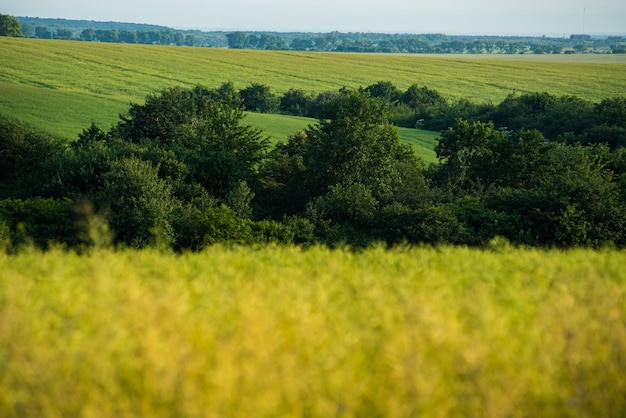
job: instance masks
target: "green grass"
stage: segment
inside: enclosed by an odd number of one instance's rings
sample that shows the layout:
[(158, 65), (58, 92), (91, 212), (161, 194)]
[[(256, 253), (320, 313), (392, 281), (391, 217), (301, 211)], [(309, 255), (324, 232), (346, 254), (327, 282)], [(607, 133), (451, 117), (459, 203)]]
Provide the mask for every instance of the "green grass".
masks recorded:
[(500, 249), (497, 253), (461, 248), (370, 249), (359, 253), (321, 248), (266, 247), (261, 249), (213, 247), (201, 253), (177, 255), (152, 251), (99, 251), (81, 256), (54, 250), (44, 253), (29, 250), (12, 257), (0, 252), (0, 417), (302, 417), (410, 417), (621, 417), (626, 409), (626, 252), (610, 250), (541, 251)]
[(309, 126), (316, 123), (316, 119), (301, 117), (274, 114), (254, 113), (247, 112), (243, 123), (258, 127), (263, 129), (264, 135), (268, 136), (273, 144), (279, 141), (285, 142), (288, 137), (298, 132), (303, 130)]
[(426, 164), (435, 163), (439, 161), (436, 156), (434, 149), (438, 143), (439, 133), (431, 131), (407, 128), (398, 128), (401, 136), (402, 140), (412, 145), (416, 153)]
[(544, 91), (555, 94), (569, 94), (595, 101), (622, 95), (626, 90), (626, 56), (549, 56), (545, 57), (525, 56), (463, 56), (381, 55), (237, 50), (74, 42), (0, 37), (0, 115), (14, 117), (61, 138), (73, 138), (93, 121), (106, 128), (117, 121), (117, 115), (126, 111), (130, 102), (142, 102), (146, 95), (163, 88), (175, 86), (190, 87), (200, 84), (210, 87), (217, 87), (227, 81), (232, 81), (236, 88), (243, 88), (253, 82), (268, 84), (278, 95), (291, 88), (299, 88), (313, 92), (368, 85), (381, 80), (391, 81), (402, 90), (412, 84), (424, 85), (437, 90), (449, 98), (467, 98), (479, 102), (498, 102), (512, 92), (529, 92)]
[[(271, 114), (253, 113), (247, 113), (245, 118), (244, 123), (262, 128), (265, 136), (269, 137), (272, 143), (280, 141), (285, 142), (288, 137), (316, 123), (315, 119), (300, 117)], [(428, 164), (438, 162), (434, 148), (436, 146), (439, 133), (437, 132), (406, 128), (398, 128), (402, 140), (412, 145), (416, 153)]]

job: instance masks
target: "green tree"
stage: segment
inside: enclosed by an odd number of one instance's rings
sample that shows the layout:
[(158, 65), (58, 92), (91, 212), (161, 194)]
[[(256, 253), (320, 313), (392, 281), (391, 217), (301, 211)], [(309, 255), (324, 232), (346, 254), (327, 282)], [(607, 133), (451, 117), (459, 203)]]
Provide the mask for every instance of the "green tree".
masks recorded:
[(137, 32), (135, 31), (122, 30), (119, 34), (119, 38), (118, 38), (120, 42), (133, 44), (138, 43), (138, 41)]
[(36, 38), (47, 39), (52, 39), (53, 35), (51, 31), (46, 27), (43, 26), (39, 26), (35, 28), (35, 36)]
[(465, 188), (469, 185), (477, 186), (482, 168), (491, 164), (494, 158), (494, 143), (503, 141), (504, 133), (496, 129), (493, 123), (471, 122), (459, 119), (454, 126), (442, 132), (435, 150), (441, 162), (441, 170), (448, 185), (454, 189)]
[(291, 88), (280, 98), (280, 103), (279, 107), (282, 113), (298, 116), (303, 116), (308, 115), (313, 100), (312, 95), (305, 92), (304, 90)]
[(332, 221), (342, 223), (347, 223), (365, 226), (372, 220), (376, 213), (379, 203), (372, 195), (369, 189), (365, 186), (359, 183), (354, 183), (344, 187), (340, 184), (334, 185), (329, 188), (328, 192), (323, 195), (312, 200), (307, 206), (307, 215), (313, 222)]
[(9, 15), (0, 14), (0, 36), (15, 37), (23, 37), (22, 31), (20, 22), (14, 17)]
[(238, 92), (243, 102), (244, 107), (249, 111), (264, 112), (270, 112), (278, 107), (278, 100), (274, 94), (271, 91), (270, 87), (266, 85), (258, 83), (253, 83)]
[(74, 37), (72, 31), (66, 28), (59, 28), (56, 33), (55, 38), (55, 39), (70, 40)]
[[(258, 166), (265, 157), (268, 144), (267, 139), (261, 136), (261, 132), (248, 125), (242, 125), (244, 111), (240, 101), (229, 95), (227, 91), (213, 91), (199, 86), (188, 91), (178, 88), (169, 89), (148, 97), (143, 105), (132, 105), (128, 113), (117, 126), (115, 135), (128, 141), (140, 144), (149, 142), (173, 152), (177, 159), (188, 167), (190, 180), (201, 185), (213, 196), (224, 198), (244, 181), (252, 188), (256, 183)], [(223, 95), (227, 96), (223, 99), (214, 99)]]
[(414, 110), (415, 119), (422, 119), (427, 117), (428, 113), (428, 108), (437, 104), (445, 104), (445, 99), (435, 90), (430, 89), (427, 87), (419, 87), (416, 83), (407, 88), (400, 98), (401, 102), (407, 105)]
[(151, 245), (168, 246), (173, 242), (173, 230), (170, 223), (171, 217), (176, 206), (170, 185), (158, 176), (158, 167), (154, 167), (151, 163), (135, 158), (129, 158), (113, 161), (110, 166), (110, 171), (103, 176), (104, 183), (100, 192), (99, 203), (108, 207), (110, 225), (116, 236), (116, 240), (130, 246), (141, 248)]
[(420, 176), (419, 169), (421, 165), (409, 146), (400, 143), (398, 129), (388, 121), (388, 103), (382, 100), (369, 97), (368, 93), (353, 91), (345, 91), (329, 106), (328, 119), (320, 119), (317, 124), (308, 128), (304, 145), (303, 163), (306, 168), (306, 177), (304, 186), (313, 198), (326, 193), (329, 187), (338, 184), (348, 187), (352, 184), (359, 183), (366, 187), (375, 199), (384, 203), (391, 200), (412, 179)]
[(390, 102), (394, 102), (400, 100), (402, 94), (398, 88), (392, 83), (388, 81), (380, 81), (376, 83), (368, 86), (364, 90), (369, 93), (373, 97), (380, 98)]
[(487, 206), (491, 209), (507, 215), (508, 221), (501, 222), (499, 234), (514, 242), (532, 245), (568, 247), (573, 246), (583, 246), (624, 245), (626, 241), (626, 201), (616, 173), (611, 168), (613, 156), (606, 146), (583, 147), (579, 145), (571, 146), (556, 143), (550, 146), (536, 163), (538, 167), (533, 183), (529, 187), (517, 189), (504, 189), (496, 191), (487, 197)]
[(95, 41), (97, 38), (96, 34), (96, 30), (93, 28), (85, 28), (81, 33), (80, 38), (85, 41)]
[(243, 32), (234, 32), (226, 35), (228, 42), (228, 44), (229, 48), (238, 49), (242, 49), (245, 47), (247, 39), (247, 34)]
[(292, 40), (290, 47), (294, 50), (298, 50), (305, 51), (313, 49), (314, 45), (314, 43), (312, 39), (304, 38), (296, 38)]
[(51, 137), (33, 130), (21, 124), (9, 121), (0, 121), (0, 194), (23, 197), (32, 197), (40, 193), (43, 184), (49, 181), (48, 163), (62, 152), (63, 146)]
[(185, 35), (184, 42), (182, 43), (186, 46), (194, 46), (196, 43), (196, 36), (192, 34), (187, 34), (189, 35)]
[(11, 248), (15, 249), (24, 244), (30, 243), (44, 250), (54, 243), (60, 244), (72, 247), (78, 244), (77, 230), (73, 218), (72, 201), (65, 199), (51, 199), (35, 197), (28, 199), (8, 199), (0, 200), (0, 226), (4, 231), (4, 241), (9, 237)]
[(24, 23), (21, 28), (22, 34), (26, 37), (33, 37), (35, 34), (35, 30), (33, 26), (29, 23)]
[(595, 111), (598, 115), (600, 122), (609, 126), (615, 126), (623, 128), (626, 128), (626, 97), (619, 97), (615, 98), (611, 98), (605, 99), (595, 106)]

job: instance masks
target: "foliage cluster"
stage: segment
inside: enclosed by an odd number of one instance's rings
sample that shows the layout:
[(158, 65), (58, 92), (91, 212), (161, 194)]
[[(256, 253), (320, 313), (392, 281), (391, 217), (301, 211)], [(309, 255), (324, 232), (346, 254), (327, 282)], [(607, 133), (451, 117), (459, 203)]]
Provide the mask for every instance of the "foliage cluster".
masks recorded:
[[(148, 97), (143, 105), (133, 104), (117, 125), (107, 132), (92, 124), (67, 148), (43, 135), (9, 122), (2, 123), (0, 149), (2, 204), (0, 219), (12, 235), (41, 244), (53, 240), (71, 246), (94, 244), (98, 239), (76, 240), (77, 236), (90, 236), (76, 225), (88, 225), (90, 215), (107, 220), (114, 243), (134, 247), (157, 246), (163, 248), (198, 250), (214, 242), (254, 244), (264, 242), (365, 246), (375, 242), (485, 245), (498, 235), (514, 243), (535, 246), (626, 246), (626, 153), (619, 139), (608, 146), (546, 139), (540, 131), (523, 127), (525, 121), (549, 120), (550, 108), (541, 101), (580, 104), (578, 100), (540, 95), (526, 95), (508, 99), (494, 109), (527, 106), (531, 118), (518, 109), (511, 112), (522, 125), (516, 129), (498, 128), (494, 123), (459, 119), (442, 132), (436, 150), (440, 163), (427, 168), (407, 144), (402, 143), (390, 118), (393, 99), (412, 103), (414, 113), (435, 108), (444, 102), (434, 90), (412, 86), (402, 94), (389, 83), (382, 82), (357, 90), (344, 89), (322, 97), (317, 123), (271, 147), (260, 131), (241, 123), (246, 102), (266, 107), (269, 89), (255, 84), (237, 93), (230, 82), (214, 89), (198, 86), (192, 89), (170, 88)], [(590, 111), (614, 134), (625, 131), (624, 99), (602, 101)], [(577, 120), (563, 111), (548, 126), (575, 130)], [(57, 208), (59, 226), (40, 228), (37, 224)], [(67, 201), (80, 209), (93, 204), (92, 213), (75, 209), (76, 223), (67, 222)], [(40, 204), (41, 214), (31, 214)], [(290, 90), (282, 98), (291, 97), (295, 90)]]
[(21, 29), (21, 25), (19, 21), (12, 16), (8, 15), (0, 14), (0, 36), (15, 37), (22, 37), (24, 36)]
[(622, 251), (563, 251), (512, 250), (497, 246), (491, 251), (444, 247), (388, 250), (373, 248), (358, 253), (315, 246), (304, 252), (298, 247), (273, 246), (227, 249), (217, 246), (198, 254), (173, 255), (155, 251), (97, 251), (84, 255), (54, 250), (44, 253), (29, 250), (15, 256), (0, 256), (0, 416), (7, 418), (30, 417), (273, 417), (277, 416), (482, 417), (621, 417), (626, 407), (626, 304), (626, 254)]
[[(381, 99), (389, 105), (389, 120), (397, 126), (408, 127), (419, 127), (438, 132), (453, 126), (458, 118), (470, 121), (493, 122), (496, 128), (509, 132), (523, 129), (538, 130), (549, 140), (571, 144), (606, 144), (615, 150), (626, 146), (626, 97), (608, 98), (596, 103), (574, 96), (558, 96), (544, 92), (538, 93), (509, 94), (501, 103), (473, 103), (466, 99), (452, 100), (446, 98), (436, 90), (414, 84), (403, 91), (389, 81), (380, 81), (360, 89), (372, 97)], [(282, 95), (275, 95), (268, 85), (254, 83), (238, 92), (247, 110), (258, 112), (279, 112), (283, 114), (323, 119), (328, 111), (326, 104), (337, 96), (337, 92), (329, 91), (315, 95), (300, 89), (291, 89)]]

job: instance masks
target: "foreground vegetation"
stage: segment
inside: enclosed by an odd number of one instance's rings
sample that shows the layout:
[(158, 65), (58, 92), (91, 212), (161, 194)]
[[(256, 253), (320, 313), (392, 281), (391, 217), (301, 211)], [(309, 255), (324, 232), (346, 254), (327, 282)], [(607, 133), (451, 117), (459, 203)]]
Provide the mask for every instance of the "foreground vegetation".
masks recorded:
[(82, 256), (54, 250), (44, 253), (28, 250), (16, 256), (0, 255), (0, 415), (4, 417), (211, 417), (340, 416), (517, 417), (540, 416), (581, 417), (621, 417), (626, 409), (626, 286), (626, 253), (614, 251), (565, 251), (510, 250), (496, 245), (496, 252), (443, 247), (396, 250), (371, 249), (358, 253), (314, 247), (306, 251), (294, 247), (234, 248), (213, 247), (201, 253), (176, 255), (150, 251), (96, 251)]

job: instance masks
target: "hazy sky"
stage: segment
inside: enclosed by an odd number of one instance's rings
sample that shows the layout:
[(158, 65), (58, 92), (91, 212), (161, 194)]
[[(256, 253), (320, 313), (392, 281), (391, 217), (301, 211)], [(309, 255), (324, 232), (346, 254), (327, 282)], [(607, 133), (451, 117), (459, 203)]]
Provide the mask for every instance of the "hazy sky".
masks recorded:
[(205, 30), (327, 31), (360, 32), (475, 34), (564, 35), (575, 33), (626, 33), (626, 0), (347, 0), (268, 0), (262, 1), (242, 0), (0, 0), (0, 13), (18, 16), (44, 17), (157, 24), (177, 28), (197, 28)]

